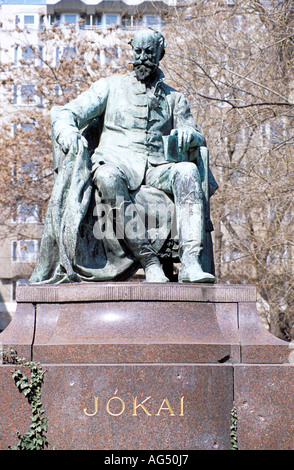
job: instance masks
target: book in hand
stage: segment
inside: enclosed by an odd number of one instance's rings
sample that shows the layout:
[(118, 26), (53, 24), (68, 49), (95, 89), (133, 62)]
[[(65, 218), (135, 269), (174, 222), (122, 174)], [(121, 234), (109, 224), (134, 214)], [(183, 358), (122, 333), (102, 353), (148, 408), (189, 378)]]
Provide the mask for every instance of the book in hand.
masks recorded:
[(188, 152), (179, 152), (178, 143), (178, 139), (177, 135), (167, 135), (169, 136), (164, 136), (162, 137), (163, 141), (164, 151), (165, 160), (168, 162), (176, 162), (189, 161), (189, 159)]

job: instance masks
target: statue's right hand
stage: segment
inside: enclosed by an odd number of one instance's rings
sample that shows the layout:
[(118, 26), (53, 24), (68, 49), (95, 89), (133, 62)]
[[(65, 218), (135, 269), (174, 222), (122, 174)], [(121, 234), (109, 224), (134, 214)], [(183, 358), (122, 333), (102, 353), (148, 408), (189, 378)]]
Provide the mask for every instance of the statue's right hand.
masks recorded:
[(81, 134), (73, 132), (69, 134), (59, 137), (59, 142), (61, 146), (64, 153), (69, 154), (75, 155), (80, 151), (82, 151), (89, 146), (87, 141)]

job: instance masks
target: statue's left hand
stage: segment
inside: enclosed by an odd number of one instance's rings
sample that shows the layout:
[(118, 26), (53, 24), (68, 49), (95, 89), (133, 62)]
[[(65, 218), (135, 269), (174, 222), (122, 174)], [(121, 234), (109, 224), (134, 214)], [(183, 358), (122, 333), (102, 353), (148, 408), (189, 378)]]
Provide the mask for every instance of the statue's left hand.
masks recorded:
[(202, 134), (191, 127), (174, 129), (171, 131), (171, 135), (177, 135), (178, 137), (178, 148), (180, 153), (184, 153), (188, 151), (190, 147), (195, 147), (203, 145), (205, 145), (205, 140)]

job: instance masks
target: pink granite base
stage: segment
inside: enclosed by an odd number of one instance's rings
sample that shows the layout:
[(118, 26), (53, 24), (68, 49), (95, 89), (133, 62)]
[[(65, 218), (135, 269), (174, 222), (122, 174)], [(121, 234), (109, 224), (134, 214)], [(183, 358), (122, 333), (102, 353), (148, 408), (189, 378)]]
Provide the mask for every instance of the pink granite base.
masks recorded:
[[(42, 394), (43, 402), (48, 420), (48, 435), (49, 449), (150, 449), (230, 449), (230, 413), (235, 401), (238, 415), (238, 444), (240, 449), (294, 449), (293, 424), (294, 401), (292, 397), (294, 377), (292, 351), (289, 344), (271, 335), (262, 324), (256, 312), (256, 289), (250, 286), (163, 284), (147, 284), (143, 282), (124, 283), (94, 283), (45, 286), (22, 286), (17, 289), (18, 307), (13, 321), (0, 336), (3, 347), (13, 346), (20, 355), (41, 363), (46, 371)], [(27, 425), (29, 418), (25, 399), (16, 389), (11, 378), (12, 365), (1, 365), (0, 370), (1, 387), (0, 392), (0, 450), (15, 443), (15, 430)]]

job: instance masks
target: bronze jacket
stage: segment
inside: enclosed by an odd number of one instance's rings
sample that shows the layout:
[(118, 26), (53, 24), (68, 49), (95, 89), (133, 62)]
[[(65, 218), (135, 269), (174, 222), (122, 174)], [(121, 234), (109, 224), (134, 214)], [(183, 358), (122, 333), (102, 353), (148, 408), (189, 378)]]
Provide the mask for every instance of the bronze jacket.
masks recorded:
[(112, 162), (126, 174), (129, 190), (135, 190), (140, 186), (144, 179), (145, 172), (148, 164), (156, 165), (166, 163), (164, 156), (162, 136), (169, 135), (172, 129), (192, 127), (200, 133), (192, 116), (187, 100), (183, 95), (164, 83), (163, 73), (159, 70), (152, 91), (146, 89), (146, 85), (138, 80), (133, 72), (123, 75), (116, 75), (98, 80), (87, 90), (62, 108), (54, 125), (57, 141), (61, 141), (63, 133), (76, 132), (84, 128), (94, 119), (100, 116), (104, 122), (99, 144), (92, 157), (93, 171), (102, 163)]

